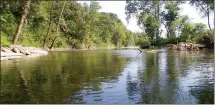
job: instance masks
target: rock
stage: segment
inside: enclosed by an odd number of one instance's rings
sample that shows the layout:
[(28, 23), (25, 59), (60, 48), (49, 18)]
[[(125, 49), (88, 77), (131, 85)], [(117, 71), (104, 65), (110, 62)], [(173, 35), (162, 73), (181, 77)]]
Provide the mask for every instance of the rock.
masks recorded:
[(14, 47), (13, 49), (12, 47), (12, 51), (16, 53), (20, 53), (19, 49)]
[(204, 48), (206, 46), (202, 44), (196, 44), (194, 45), (200, 48)]
[(185, 51), (187, 49), (185, 47), (181, 46), (177, 46), (177, 50), (180, 51)]
[(173, 44), (174, 45), (168, 45), (170, 46), (169, 49), (170, 50), (176, 50), (177, 48), (177, 46)]
[(187, 44), (188, 43), (182, 42), (181, 41), (178, 45), (182, 47), (185, 47)]
[(11, 53), (1, 52), (1, 57), (5, 57), (14, 56), (22, 56), (24, 54), (18, 53), (12, 53), (14, 52)]
[(26, 50), (25, 52), (27, 53), (24, 55), (31, 55), (31, 53), (30, 52)]
[(6, 48), (2, 47), (1, 50), (1, 51), (11, 53), (12, 51)]
[(48, 54), (48, 51), (46, 51), (40, 48), (28, 47), (23, 47), (19, 45), (12, 45), (12, 46), (8, 48), (2, 47), (1, 48), (1, 60), (8, 58), (15, 58), (16, 56), (29, 55), (35, 56), (44, 55)]
[(18, 49), (21, 51), (19, 52), (23, 54), (26, 55), (26, 51), (22, 49)]

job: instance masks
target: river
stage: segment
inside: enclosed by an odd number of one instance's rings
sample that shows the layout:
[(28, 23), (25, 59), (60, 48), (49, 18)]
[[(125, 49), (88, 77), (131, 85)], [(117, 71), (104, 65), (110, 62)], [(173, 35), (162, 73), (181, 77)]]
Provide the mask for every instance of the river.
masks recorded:
[(99, 104), (103, 103), (108, 104), (115, 104), (119, 103), (124, 104), (146, 103), (157, 104), (161, 104), (165, 103), (170, 104), (186, 104), (201, 103), (214, 104), (214, 52), (187, 52), (167, 51), (163, 49), (158, 52), (149, 52), (145, 50), (141, 53), (137, 50), (115, 50), (75, 51), (71, 51), (51, 52), (47, 55), (36, 57), (24, 57), (17, 59), (1, 61), (1, 88), (0, 103), (20, 103), (59, 104), (65, 104), (63, 103), (72, 104), (80, 103)]

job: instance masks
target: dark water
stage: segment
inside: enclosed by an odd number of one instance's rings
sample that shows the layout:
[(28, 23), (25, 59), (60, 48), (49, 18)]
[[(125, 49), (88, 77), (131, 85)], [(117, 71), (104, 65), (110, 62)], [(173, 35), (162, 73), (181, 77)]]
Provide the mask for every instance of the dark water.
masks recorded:
[(35, 57), (26, 57), (18, 59), (5, 61), (1, 61), (1, 88), (0, 103), (38, 103), (42, 104), (51, 103), (88, 103), (92, 104), (97, 103), (104, 103), (108, 104), (117, 103), (127, 104), (134, 103), (166, 103), (170, 104), (177, 103), (183, 104), (202, 103), (214, 104), (214, 57), (213, 53), (199, 52), (170, 52), (163, 50), (156, 53), (150, 53), (145, 50), (141, 53), (137, 50), (111, 50), (109, 51), (82, 51), (60, 52), (52, 52), (45, 56)]

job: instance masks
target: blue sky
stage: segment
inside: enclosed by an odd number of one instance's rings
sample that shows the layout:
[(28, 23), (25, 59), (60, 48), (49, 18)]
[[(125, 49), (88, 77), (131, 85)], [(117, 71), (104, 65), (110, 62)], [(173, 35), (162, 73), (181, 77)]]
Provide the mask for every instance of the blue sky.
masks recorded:
[[(117, 14), (118, 16), (126, 26), (127, 28), (128, 29), (134, 32), (139, 32), (142, 30), (137, 25), (136, 21), (138, 21), (134, 18), (131, 18), (129, 24), (127, 24), (125, 12), (125, 9), (126, 1), (98, 1), (101, 7), (103, 7), (98, 11), (103, 12), (111, 12)], [(191, 6), (188, 3), (180, 5), (181, 11), (180, 10), (180, 15), (188, 15), (191, 21), (191, 22), (196, 23), (202, 23), (206, 24), (206, 25), (208, 29), (207, 22), (207, 18), (203, 18), (200, 14), (196, 9), (196, 8)], [(214, 16), (213, 13), (210, 17), (211, 25), (212, 28), (213, 26), (214, 20)], [(162, 30), (163, 28), (164, 32), (162, 36), (165, 36), (165, 29), (162, 25), (161, 28)], [(78, 1), (82, 3), (85, 2), (85, 1)], [(86, 1), (88, 3), (91, 1)]]

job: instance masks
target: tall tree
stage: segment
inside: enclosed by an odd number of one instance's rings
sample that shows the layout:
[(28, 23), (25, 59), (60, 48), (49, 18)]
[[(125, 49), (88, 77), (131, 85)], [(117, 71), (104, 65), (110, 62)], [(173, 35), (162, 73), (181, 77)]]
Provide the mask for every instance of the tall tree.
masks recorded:
[(130, 16), (135, 15), (138, 19), (138, 24), (143, 26), (146, 32), (151, 38), (151, 40), (157, 39), (159, 36), (160, 21), (160, 17), (161, 13), (160, 12), (161, 6), (162, 6), (164, 2), (159, 0), (149, 0), (139, 1), (127, 0), (126, 2), (126, 6), (125, 8), (126, 12), (125, 12), (127, 16), (127, 21), (132, 17)]
[(178, 20), (179, 16), (179, 12), (180, 8), (179, 7), (179, 3), (172, 1), (168, 1), (170, 2), (166, 2), (165, 9), (168, 11), (163, 11), (162, 14), (162, 20), (160, 20), (164, 22), (164, 26), (166, 27), (167, 34), (167, 38), (174, 37), (175, 37), (176, 20)]
[(59, 16), (57, 25), (56, 30), (56, 34), (57, 34), (52, 41), (51, 45), (50, 45), (49, 49), (53, 49), (52, 48), (56, 40), (59, 36), (59, 30), (60, 20), (65, 7), (66, 3), (66, 1), (64, 1), (63, 6), (62, 8)]
[(16, 44), (21, 33), (21, 30), (26, 16), (28, 9), (29, 3), (30, 5), (31, 0), (27, 0), (23, 6), (22, 9), (23, 9), (22, 12), (20, 21), (15, 34), (12, 41), (13, 44)]
[(52, 4), (51, 7), (49, 11), (50, 11), (49, 14), (49, 20), (47, 32), (44, 39), (43, 40), (43, 45), (41, 46), (45, 47), (47, 38), (49, 34), (51, 27), (52, 20), (52, 16), (53, 12), (52, 13), (53, 9), (52, 11), (54, 3), (52, 0)]
[(210, 20), (210, 15), (212, 11), (213, 13), (214, 9), (214, 0), (191, 0), (190, 3), (190, 4), (194, 6), (201, 12), (204, 17), (207, 17), (208, 22), (208, 26), (211, 31)]

